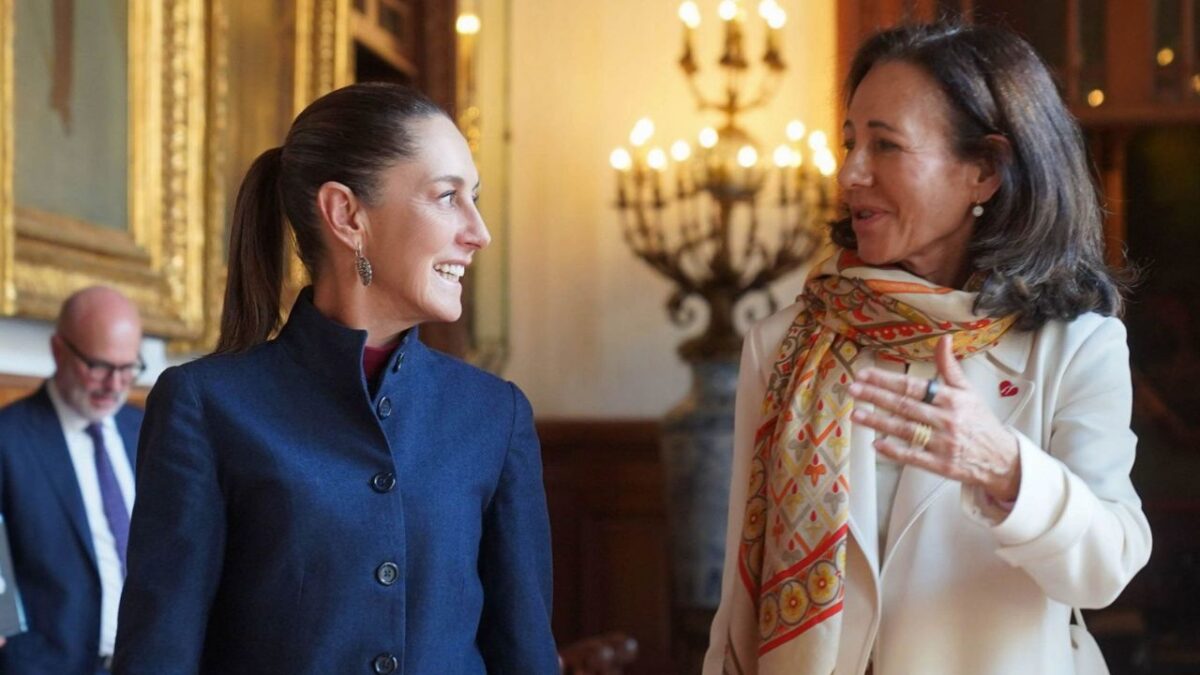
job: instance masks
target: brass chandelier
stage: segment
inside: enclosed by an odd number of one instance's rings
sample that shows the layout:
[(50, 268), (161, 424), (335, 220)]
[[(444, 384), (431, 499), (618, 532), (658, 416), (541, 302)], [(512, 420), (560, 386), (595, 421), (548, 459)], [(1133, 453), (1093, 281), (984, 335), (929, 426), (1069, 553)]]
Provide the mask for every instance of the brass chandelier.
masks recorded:
[(656, 129), (649, 117), (637, 121), (629, 137), (630, 146), (615, 149), (609, 159), (617, 174), (617, 202), (624, 239), (635, 254), (676, 286), (666, 306), (673, 322), (683, 327), (699, 320), (687, 300), (700, 297), (710, 310), (705, 332), (681, 344), (679, 354), (688, 362), (736, 358), (742, 343), (733, 319), (744, 299), (755, 294), (762, 298), (769, 314), (777, 308), (769, 285), (810, 261), (825, 240), (825, 224), (834, 217), (832, 177), (837, 166), (824, 131), (808, 132), (797, 119), (786, 125), (786, 141), (774, 149), (769, 162), (759, 142), (739, 124), (739, 115), (770, 103), (787, 68), (779, 49), (787, 15), (776, 0), (763, 0), (757, 7), (766, 34), (756, 87), (749, 86), (753, 65), (746, 56), (747, 9), (737, 0), (724, 0), (717, 5), (724, 43), (717, 62), (725, 84), (719, 97), (706, 97), (696, 80), (695, 32), (702, 18), (698, 5), (690, 0), (681, 4), (678, 12), (684, 28), (684, 47), (679, 63), (701, 112), (716, 111), (723, 117), (719, 127), (706, 127), (699, 133), (697, 147), (678, 139), (668, 150), (651, 144)]

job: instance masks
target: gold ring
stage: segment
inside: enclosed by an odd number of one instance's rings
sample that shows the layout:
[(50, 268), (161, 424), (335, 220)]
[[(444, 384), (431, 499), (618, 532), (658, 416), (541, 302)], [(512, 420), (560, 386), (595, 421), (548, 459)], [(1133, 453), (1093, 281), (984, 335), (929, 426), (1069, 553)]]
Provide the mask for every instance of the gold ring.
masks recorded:
[(910, 444), (913, 448), (924, 449), (931, 439), (932, 429), (929, 425), (918, 423), (915, 428)]

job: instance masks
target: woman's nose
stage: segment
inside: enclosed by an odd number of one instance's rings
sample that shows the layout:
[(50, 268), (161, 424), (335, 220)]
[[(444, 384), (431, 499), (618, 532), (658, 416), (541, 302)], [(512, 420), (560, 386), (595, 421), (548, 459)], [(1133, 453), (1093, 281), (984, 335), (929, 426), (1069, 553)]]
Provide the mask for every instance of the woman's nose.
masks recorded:
[(491, 238), (490, 233), (480, 213), (477, 208), (472, 208), (468, 223), (463, 233), (462, 239), (463, 243), (473, 248), (482, 249), (489, 245)]
[(851, 149), (847, 154), (837, 175), (838, 186), (843, 190), (848, 190), (852, 188), (865, 186), (870, 184), (870, 174), (864, 154)]

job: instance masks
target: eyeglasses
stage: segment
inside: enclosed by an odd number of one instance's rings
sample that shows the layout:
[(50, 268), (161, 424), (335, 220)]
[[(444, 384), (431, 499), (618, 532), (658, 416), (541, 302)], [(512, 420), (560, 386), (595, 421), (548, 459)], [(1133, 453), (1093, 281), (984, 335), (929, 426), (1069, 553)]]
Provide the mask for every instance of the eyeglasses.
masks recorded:
[(137, 362), (119, 365), (92, 358), (86, 355), (68, 340), (60, 335), (61, 340), (86, 367), (88, 376), (93, 380), (102, 381), (115, 374), (122, 380), (137, 379), (146, 369), (146, 365), (139, 354)]

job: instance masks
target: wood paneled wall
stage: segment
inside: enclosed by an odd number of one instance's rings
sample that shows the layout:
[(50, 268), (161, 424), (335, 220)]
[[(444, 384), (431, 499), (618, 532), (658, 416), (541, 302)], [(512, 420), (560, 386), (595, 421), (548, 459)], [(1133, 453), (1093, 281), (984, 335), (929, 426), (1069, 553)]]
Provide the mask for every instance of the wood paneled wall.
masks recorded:
[(639, 658), (629, 673), (658, 674), (676, 673), (671, 658), (672, 625), (663, 473), (658, 450), (658, 427), (655, 421), (542, 421), (537, 424), (542, 444), (545, 481), (551, 517), (554, 557), (554, 630), (560, 646), (586, 636), (618, 630), (635, 637), (639, 644)]

